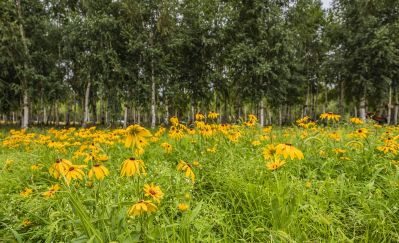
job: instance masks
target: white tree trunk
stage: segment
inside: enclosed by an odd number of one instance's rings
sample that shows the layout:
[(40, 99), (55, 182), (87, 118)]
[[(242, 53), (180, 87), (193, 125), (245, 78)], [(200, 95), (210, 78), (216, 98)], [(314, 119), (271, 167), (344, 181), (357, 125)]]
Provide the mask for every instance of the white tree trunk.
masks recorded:
[(387, 123), (388, 125), (391, 124), (391, 115), (392, 99), (392, 88), (390, 84), (389, 89), (388, 105), (387, 118)]
[[(27, 82), (26, 77), (22, 77), (21, 81), (21, 85), (23, 92), (23, 105), (22, 109), (23, 115), (22, 113), (21, 127), (24, 128), (28, 128), (29, 122), (29, 107), (28, 86)], [(22, 21), (21, 6), (20, 0), (15, 0), (15, 4), (17, 8), (17, 12), (19, 20), (21, 21), (19, 25), (19, 31), (21, 36), (21, 40), (23, 45), (25, 54), (25, 59), (26, 57), (29, 61), (29, 50), (27, 45), (27, 41), (25, 37), (25, 34), (24, 29), (22, 25)], [(27, 60), (24, 63), (24, 67), (26, 71), (28, 69)]]
[(90, 80), (89, 80), (86, 88), (84, 104), (84, 118), (83, 127), (86, 127), (88, 122), (90, 122), (89, 107), (90, 90), (91, 84)]
[(43, 120), (42, 118), (43, 124), (47, 125), (48, 121), (48, 119), (47, 110), (45, 106), (43, 108)]
[(260, 123), (262, 127), (265, 125), (265, 122), (264, 117), (265, 119), (264, 110), (264, 103), (263, 99), (261, 99), (260, 104)]
[(58, 102), (56, 102), (55, 105), (55, 120), (57, 121), (55, 121), (57, 126), (59, 126), (59, 113)]
[(279, 126), (283, 125), (282, 124), (282, 107), (280, 104), (279, 109), (278, 113), (279, 111)]
[(195, 118), (195, 109), (193, 103), (191, 103), (191, 117), (190, 118), (191, 122), (194, 122)]
[(366, 93), (364, 90), (364, 93), (360, 100), (359, 114), (361, 119), (364, 121), (366, 121)]
[(23, 113), (21, 127), (24, 128), (28, 128), (29, 122), (29, 110), (28, 95), (28, 91), (26, 90), (24, 90), (23, 95)]
[(394, 125), (397, 125), (398, 123), (398, 117), (399, 109), (399, 105), (398, 101), (399, 103), (398, 91), (396, 87), (395, 88), (395, 99), (394, 114), (393, 118), (394, 122), (393, 120)]
[(154, 129), (156, 125), (156, 91), (155, 82), (154, 69), (154, 65), (152, 61), (151, 66), (151, 79), (152, 83), (151, 94), (151, 128)]
[(128, 107), (129, 106), (125, 105), (124, 116), (123, 128), (126, 128), (127, 127), (128, 117)]

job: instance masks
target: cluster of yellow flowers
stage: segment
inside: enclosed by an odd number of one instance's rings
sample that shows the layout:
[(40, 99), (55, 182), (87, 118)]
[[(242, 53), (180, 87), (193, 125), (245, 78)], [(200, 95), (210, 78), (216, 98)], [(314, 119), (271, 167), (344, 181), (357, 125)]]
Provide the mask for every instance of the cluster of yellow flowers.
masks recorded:
[(277, 169), (283, 166), (286, 162), (282, 158), (286, 159), (288, 158), (292, 160), (296, 159), (300, 160), (304, 159), (304, 156), (302, 152), (291, 144), (286, 143), (282, 143), (282, 144), (275, 145), (273, 144), (269, 144), (265, 147), (263, 151), (263, 155), (265, 160), (268, 161), (266, 165), (267, 168), (272, 171)]
[[(48, 167), (41, 161), (29, 166), (33, 174), (44, 168), (48, 169), (49, 175), (57, 180), (50, 185), (46, 186), (46, 191), (41, 192), (42, 197), (49, 199), (54, 197), (63, 187), (67, 189), (85, 181), (87, 186), (109, 179), (112, 172), (112, 164), (108, 161), (117, 162), (118, 158), (109, 152), (110, 148), (116, 148), (125, 153), (120, 160), (120, 172), (115, 174), (129, 181), (133, 176), (135, 181), (152, 179), (151, 166), (147, 154), (151, 154), (146, 147), (152, 144), (164, 152), (164, 158), (174, 159), (173, 169), (181, 177), (188, 187), (193, 188), (201, 176), (201, 172), (206, 162), (200, 159), (201, 164), (196, 160), (188, 160), (180, 150), (183, 139), (204, 150), (197, 154), (207, 154), (212, 158), (221, 154), (223, 150), (220, 141), (232, 146), (246, 143), (250, 145), (249, 150), (254, 151), (260, 156), (262, 150), (267, 170), (275, 171), (291, 161), (305, 159), (301, 149), (307, 146), (306, 141), (317, 141), (331, 146), (325, 146), (316, 151), (322, 158), (326, 158), (329, 154), (342, 160), (350, 160), (350, 152), (356, 149), (364, 147), (373, 133), (373, 126), (362, 125), (363, 121), (358, 118), (351, 118), (350, 133), (316, 126), (316, 122), (306, 116), (296, 121), (298, 127), (288, 128), (281, 132), (277, 137), (272, 126), (263, 127), (260, 133), (254, 132), (258, 120), (255, 115), (250, 114), (246, 122), (241, 125), (225, 124), (218, 124), (219, 113), (210, 112), (206, 115), (198, 112), (195, 116), (196, 120), (192, 126), (181, 124), (177, 117), (170, 118), (171, 128), (160, 127), (154, 134), (138, 124), (132, 125), (125, 129), (117, 129), (110, 131), (98, 130), (94, 127), (87, 129), (49, 129), (47, 134), (28, 133), (24, 130), (17, 131), (11, 130), (10, 135), (2, 141), (2, 145), (8, 148), (23, 148), (27, 150), (44, 145), (50, 151), (55, 151), (58, 158)], [(128, 215), (133, 216), (156, 212), (162, 200), (166, 200), (160, 186), (153, 183), (148, 184), (144, 184), (143, 194), (133, 200), (135, 202), (128, 208)], [(393, 136), (389, 131), (381, 136), (376, 150), (380, 151), (382, 156), (389, 156), (394, 162), (399, 149), (398, 136)], [(329, 121), (338, 122), (342, 117), (331, 112), (320, 115), (320, 119)], [(190, 208), (188, 200), (182, 200), (176, 207), (183, 213)], [(19, 193), (23, 197), (29, 197), (37, 188), (26, 187)], [(5, 168), (10, 167), (14, 162), (7, 159)], [(347, 142), (347, 138), (352, 139), (343, 147), (342, 142)], [(149, 165), (148, 176), (146, 165)], [(141, 183), (137, 191), (141, 191)], [(375, 126), (375, 130), (381, 127)], [(123, 150), (123, 146), (128, 149)]]

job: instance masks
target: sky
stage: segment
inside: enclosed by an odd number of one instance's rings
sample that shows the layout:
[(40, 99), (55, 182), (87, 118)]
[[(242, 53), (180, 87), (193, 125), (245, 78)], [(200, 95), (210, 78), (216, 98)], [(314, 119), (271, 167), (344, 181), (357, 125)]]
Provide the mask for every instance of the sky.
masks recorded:
[(322, 0), (323, 6), (325, 8), (329, 8), (331, 5), (332, 0)]

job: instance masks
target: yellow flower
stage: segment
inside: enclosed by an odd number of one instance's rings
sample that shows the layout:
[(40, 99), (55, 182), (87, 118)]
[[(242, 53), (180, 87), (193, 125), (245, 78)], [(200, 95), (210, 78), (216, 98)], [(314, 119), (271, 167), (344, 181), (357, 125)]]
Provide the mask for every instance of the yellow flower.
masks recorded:
[(197, 161), (193, 161), (192, 165), (193, 163), (193, 166), (197, 167), (200, 166), (199, 162)]
[(161, 198), (162, 198), (164, 194), (161, 190), (159, 186), (155, 186), (152, 182), (152, 184), (145, 184), (144, 186), (144, 190), (145, 196), (149, 196), (153, 198), (155, 201), (159, 203)]
[(32, 165), (31, 168), (32, 171), (36, 171), (40, 169), (40, 165), (34, 164), (36, 165)]
[(24, 197), (28, 197), (31, 193), (32, 195), (33, 190), (30, 188), (25, 188), (21, 193), (20, 191), (20, 195)]
[(361, 128), (359, 129), (358, 129), (354, 132), (348, 135), (350, 135), (350, 136), (364, 139), (365, 138), (368, 136), (368, 130), (365, 128)]
[(188, 210), (189, 206), (188, 205), (184, 203), (180, 203), (179, 205), (178, 203), (178, 209), (182, 212), (184, 212)]
[(65, 173), (65, 178), (68, 185), (69, 185), (70, 181), (74, 179), (83, 180), (84, 175), (85, 175), (82, 169), (86, 167), (86, 165), (71, 165), (67, 171)]
[(193, 171), (192, 172), (192, 168), (191, 165), (190, 165), (182, 160), (181, 159), (177, 166), (177, 170), (180, 171), (185, 171), (185, 173), (186, 177), (192, 178), (191, 179), (193, 183), (195, 180), (195, 175)]
[(278, 144), (276, 147), (276, 154), (281, 155), (285, 158), (291, 157), (289, 158), (291, 159), (293, 159), (297, 158), (298, 160), (302, 160), (304, 157), (303, 153), (298, 149), (296, 148), (291, 144)]
[(261, 142), (258, 140), (254, 140), (256, 141), (252, 141), (252, 145), (254, 146), (258, 146), (261, 145)]
[(337, 141), (341, 140), (341, 136), (336, 132), (333, 132), (329, 134), (329, 137), (334, 140)]
[(43, 193), (42, 192), (42, 196), (46, 198), (50, 198), (54, 196), (54, 195), (60, 188), (59, 184), (54, 184), (56, 185), (52, 185), (49, 189), (49, 190)]
[(124, 161), (122, 166), (121, 175), (122, 176), (133, 176), (137, 174), (140, 175), (140, 173), (146, 174), (146, 173), (143, 160), (137, 160), (134, 158), (129, 158), (129, 159)]
[(171, 128), (168, 133), (168, 136), (172, 138), (172, 139), (181, 140), (183, 138), (184, 134), (182, 129), (179, 129), (175, 127), (171, 127)]
[(202, 113), (198, 113), (195, 115), (195, 119), (198, 121), (204, 120), (205, 118), (205, 117)]
[(175, 126), (179, 124), (179, 121), (177, 117), (175, 116), (174, 116), (170, 118), (170, 121), (173, 126)]
[(363, 124), (363, 121), (360, 119), (356, 117), (354, 117), (350, 119), (350, 121), (351, 123), (359, 125), (359, 124)]
[(66, 173), (66, 172), (72, 164), (69, 160), (63, 159), (57, 159), (55, 163), (49, 168), (49, 171), (50, 175), (57, 179), (59, 179), (61, 176), (62, 175)]
[(170, 143), (165, 142), (161, 144), (161, 147), (164, 149), (165, 153), (171, 153), (172, 151), (172, 145), (168, 144)]
[(266, 133), (270, 133), (272, 130), (272, 126), (268, 126), (264, 128), (263, 127), (263, 132)]
[(339, 148), (335, 148), (334, 151), (337, 155), (343, 154), (346, 153), (346, 150)]
[(24, 219), (22, 222), (22, 225), (25, 227), (27, 227), (31, 225), (32, 223), (33, 222), (28, 219)]
[(265, 147), (267, 148), (264, 148), (263, 153), (264, 159), (267, 160), (273, 159), (276, 153), (276, 148), (273, 144), (269, 144)]
[(220, 115), (216, 112), (212, 111), (210, 112), (209, 112), (207, 117), (210, 119), (214, 120), (218, 118), (219, 116)]
[(277, 156), (274, 161), (267, 163), (266, 166), (268, 170), (273, 171), (278, 169), (284, 165), (285, 163), (285, 161), (284, 160), (280, 160)]
[(333, 112), (327, 112), (329, 113), (324, 113), (320, 115), (320, 118), (323, 120), (328, 120), (328, 121), (330, 120), (338, 122), (340, 120), (341, 116), (337, 114), (331, 113)]
[(131, 207), (128, 211), (128, 215), (132, 216), (136, 216), (140, 215), (144, 213), (151, 213), (156, 211), (157, 210), (157, 206), (150, 201), (148, 200), (141, 200), (139, 201), (133, 205)]
[(207, 148), (207, 152), (212, 153), (216, 153), (216, 149), (217, 151), (216, 146), (209, 148)]
[(139, 146), (134, 150), (134, 155), (138, 157), (139, 156), (143, 154), (144, 154), (145, 151), (143, 147)]
[(95, 177), (99, 180), (103, 180), (105, 176), (107, 176), (109, 174), (109, 170), (103, 165), (99, 164), (94, 164), (96, 165), (93, 165), (88, 174), (88, 178), (91, 179), (95, 174)]
[(146, 137), (152, 136), (151, 135), (150, 131), (141, 126), (136, 124), (137, 125), (132, 125), (127, 128), (126, 130), (127, 136), (125, 142), (125, 147), (132, 147), (139, 146), (146, 143)]
[(200, 130), (199, 132), (201, 132), (199, 133), (205, 137), (209, 137), (213, 135), (213, 131), (211, 126), (209, 125), (204, 125)]
[(187, 128), (187, 133), (191, 135), (194, 135), (196, 133), (195, 129), (191, 128), (189, 128), (188, 130)]

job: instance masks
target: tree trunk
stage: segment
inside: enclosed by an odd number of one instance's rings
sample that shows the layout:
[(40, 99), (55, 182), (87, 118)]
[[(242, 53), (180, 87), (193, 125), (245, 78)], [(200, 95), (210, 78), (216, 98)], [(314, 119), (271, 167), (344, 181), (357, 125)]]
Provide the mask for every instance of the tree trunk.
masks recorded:
[(388, 102), (387, 118), (387, 124), (390, 125), (391, 123), (391, 115), (392, 99), (392, 85), (389, 86)]
[(264, 110), (264, 103), (263, 98), (261, 98), (260, 105), (260, 125), (263, 127), (265, 124), (264, 117), (265, 119)]
[(366, 121), (366, 89), (364, 88), (363, 94), (361, 98), (360, 97), (359, 112), (360, 118), (364, 121)]
[(43, 117), (42, 121), (43, 125), (47, 125), (48, 123), (48, 119), (47, 110), (45, 106), (43, 106)]
[(155, 62), (151, 61), (151, 80), (152, 84), (151, 93), (151, 128), (154, 129), (156, 125), (156, 93), (155, 80), (154, 67), (154, 63)]
[[(25, 75), (22, 75), (21, 82), (21, 86), (23, 94), (22, 112), (21, 128), (28, 128), (29, 124), (29, 103), (28, 84)], [(29, 53), (29, 50), (27, 45), (27, 41), (25, 35), (24, 29), (22, 25), (22, 20), (21, 7), (20, 0), (15, 0), (15, 5), (16, 5), (19, 22), (19, 31), (21, 36), (21, 40), (24, 48), (25, 58), (28, 59), (24, 61), (24, 69), (27, 70), (28, 68)]]
[(56, 126), (59, 126), (59, 115), (58, 102), (55, 102), (55, 120)]
[(394, 119), (394, 125), (397, 125), (398, 124), (398, 120), (399, 106), (399, 104), (398, 89), (396, 86), (394, 89), (394, 94), (395, 92), (394, 96), (395, 101), (394, 112), (393, 121)]
[(307, 89), (306, 102), (305, 100), (304, 114), (305, 116), (308, 115), (309, 104), (310, 100), (310, 80), (308, 83)]
[(90, 79), (87, 84), (85, 95), (84, 104), (84, 116), (83, 127), (87, 127), (87, 123), (90, 121), (89, 106), (89, 102), (90, 90), (91, 84)]
[(326, 113), (327, 112), (328, 100), (328, 93), (327, 84), (326, 84), (324, 96), (325, 96), (323, 108), (323, 113)]
[(339, 106), (339, 112), (341, 116), (344, 116), (345, 109), (344, 108), (344, 96), (345, 92), (344, 94), (345, 84), (343, 80), (340, 83), (340, 89)]
[(193, 123), (195, 119), (195, 109), (194, 102), (192, 102), (191, 105), (191, 112), (190, 123)]
[(23, 112), (22, 119), (21, 128), (28, 128), (29, 122), (29, 109), (28, 92), (26, 88), (23, 92)]
[(129, 109), (127, 105), (125, 105), (124, 114), (123, 128), (126, 128), (127, 127), (128, 119), (128, 109)]
[(283, 125), (282, 124), (282, 105), (280, 105), (278, 110), (279, 114), (279, 126)]

